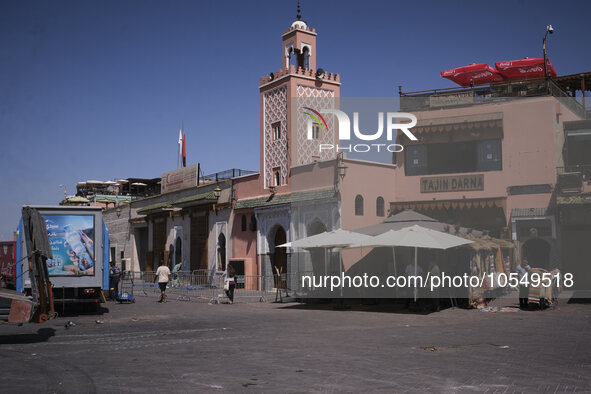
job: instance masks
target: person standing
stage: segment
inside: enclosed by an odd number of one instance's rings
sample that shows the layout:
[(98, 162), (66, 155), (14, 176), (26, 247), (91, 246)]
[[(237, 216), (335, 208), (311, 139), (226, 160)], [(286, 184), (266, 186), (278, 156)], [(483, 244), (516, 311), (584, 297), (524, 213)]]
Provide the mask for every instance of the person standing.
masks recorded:
[(171, 282), (171, 274), (170, 270), (166, 264), (164, 260), (161, 260), (161, 264), (157, 269), (154, 281), (155, 283), (157, 280), (161, 293), (161, 297), (158, 302), (166, 303), (166, 288), (167, 284)]
[(179, 263), (175, 265), (172, 271), (173, 281), (173, 286), (175, 287), (179, 286), (180, 282), (179, 273), (182, 269), (183, 264), (184, 263), (180, 262)]
[(528, 308), (528, 287), (526, 283), (528, 279), (527, 275), (531, 268), (529, 265), (527, 260), (523, 259), (520, 263), (516, 268), (518, 274), (519, 288), (519, 304), (520, 308)]
[(228, 264), (226, 269), (225, 276), (225, 286), (224, 286), (226, 294), (230, 300), (229, 303), (233, 305), (234, 292), (236, 284), (235, 277), (235, 269), (231, 266), (233, 265)]
[(118, 298), (118, 287), (120, 279), (121, 273), (120, 269), (117, 266), (114, 261), (111, 261), (110, 264), (109, 276), (110, 280), (110, 296), (111, 300), (117, 300)]

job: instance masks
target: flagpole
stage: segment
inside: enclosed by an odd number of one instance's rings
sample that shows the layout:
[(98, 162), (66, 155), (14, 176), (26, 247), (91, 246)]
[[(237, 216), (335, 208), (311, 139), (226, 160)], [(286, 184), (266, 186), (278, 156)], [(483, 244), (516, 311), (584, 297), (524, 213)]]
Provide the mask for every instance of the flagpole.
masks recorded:
[[(179, 169), (180, 157), (180, 149), (178, 139), (177, 141), (177, 169)], [(179, 133), (180, 135), (180, 132)]]

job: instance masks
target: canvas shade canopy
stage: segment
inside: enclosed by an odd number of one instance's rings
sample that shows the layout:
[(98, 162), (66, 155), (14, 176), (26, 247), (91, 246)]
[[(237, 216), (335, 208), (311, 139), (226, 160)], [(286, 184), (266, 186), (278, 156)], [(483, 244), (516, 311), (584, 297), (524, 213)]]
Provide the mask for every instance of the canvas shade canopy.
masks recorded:
[(367, 235), (341, 229), (340, 229), (328, 232), (325, 232), (315, 235), (303, 238), (277, 246), (278, 247), (305, 248), (303, 249), (316, 248), (348, 247), (353, 244), (362, 243), (366, 242), (372, 238)]
[(441, 76), (454, 82), (464, 87), (467, 87), (473, 85), (483, 85), (497, 82), (501, 82), (505, 79), (503, 77), (499, 72), (499, 71), (487, 64), (473, 64), (443, 71), (441, 71)]
[(90, 203), (90, 200), (87, 199), (81, 196), (70, 196), (65, 199), (68, 203)]
[(439, 249), (443, 250), (471, 243), (474, 241), (416, 225), (398, 230), (390, 230), (382, 234), (376, 236), (367, 242), (360, 245), (364, 247), (399, 246), (421, 248)]
[[(523, 58), (523, 59), (499, 62), (495, 63), (495, 66), (500, 74), (509, 79), (540, 78), (544, 78), (544, 58)], [(547, 61), (547, 70), (548, 76), (553, 78), (557, 77), (557, 73), (548, 58)]]
[[(456, 227), (430, 217), (412, 210), (408, 209), (391, 216), (380, 223), (359, 229), (354, 230), (357, 232), (373, 236), (385, 233), (389, 230), (399, 230), (403, 228), (415, 225), (442, 232), (452, 232), (456, 231)], [(458, 231), (457, 235), (464, 236), (471, 233), (477, 237), (481, 236), (482, 232), (480, 231), (463, 227), (458, 227), (457, 230)]]
[(325, 232), (315, 235), (303, 238), (277, 246), (278, 247), (285, 247), (309, 249), (318, 248), (324, 248), (325, 268), (325, 273), (327, 273), (328, 259), (327, 255), (328, 249), (338, 247), (343, 248), (348, 247), (353, 244), (368, 242), (372, 237), (367, 235), (341, 229), (328, 232)]
[[(443, 250), (472, 243), (473, 241), (462, 238), (449, 234), (419, 226), (420, 225), (414, 225), (397, 230), (390, 230), (382, 234), (375, 236), (367, 242), (359, 244), (352, 245), (352, 247), (414, 247), (414, 275), (417, 276), (418, 256), (418, 248), (438, 249)], [(417, 289), (415, 286), (414, 291), (414, 299), (416, 302), (417, 294)]]

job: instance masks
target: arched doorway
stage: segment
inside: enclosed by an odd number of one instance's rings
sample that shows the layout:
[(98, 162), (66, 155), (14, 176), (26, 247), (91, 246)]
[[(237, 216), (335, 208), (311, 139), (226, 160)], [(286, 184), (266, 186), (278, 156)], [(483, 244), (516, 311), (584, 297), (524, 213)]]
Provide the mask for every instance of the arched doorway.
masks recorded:
[(280, 226), (278, 226), (275, 232), (274, 239), (274, 250), (272, 262), (273, 266), (273, 274), (277, 274), (277, 272), (283, 273), (283, 274), (287, 273), (287, 257), (286, 248), (282, 247), (280, 248), (276, 246), (283, 244), (287, 242), (285, 230)]
[[(324, 248), (315, 248), (310, 250), (310, 256), (314, 275), (325, 275), (326, 259), (326, 254)], [(308, 227), (307, 236), (311, 236), (315, 235), (320, 234), (326, 231), (326, 226), (320, 221), (316, 220)]]
[(531, 238), (524, 243), (522, 250), (522, 254), (523, 258), (527, 260), (529, 264), (532, 268), (536, 268), (549, 269), (551, 245), (548, 242), (541, 238)]

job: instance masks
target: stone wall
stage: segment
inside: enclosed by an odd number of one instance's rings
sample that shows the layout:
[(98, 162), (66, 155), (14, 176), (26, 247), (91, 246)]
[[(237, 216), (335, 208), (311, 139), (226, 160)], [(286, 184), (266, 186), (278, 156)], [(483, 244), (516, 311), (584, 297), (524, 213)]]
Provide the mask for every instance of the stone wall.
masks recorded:
[[(110, 261), (114, 260), (121, 269), (122, 267), (121, 251), (125, 252), (123, 257), (128, 261), (125, 268), (129, 271), (132, 257), (132, 250), (130, 226), (129, 220), (130, 216), (130, 207), (128, 204), (120, 205), (120, 216), (117, 216), (117, 208), (104, 209), (103, 214), (103, 219), (108, 229), (109, 233)], [(113, 247), (115, 254), (112, 253)]]

